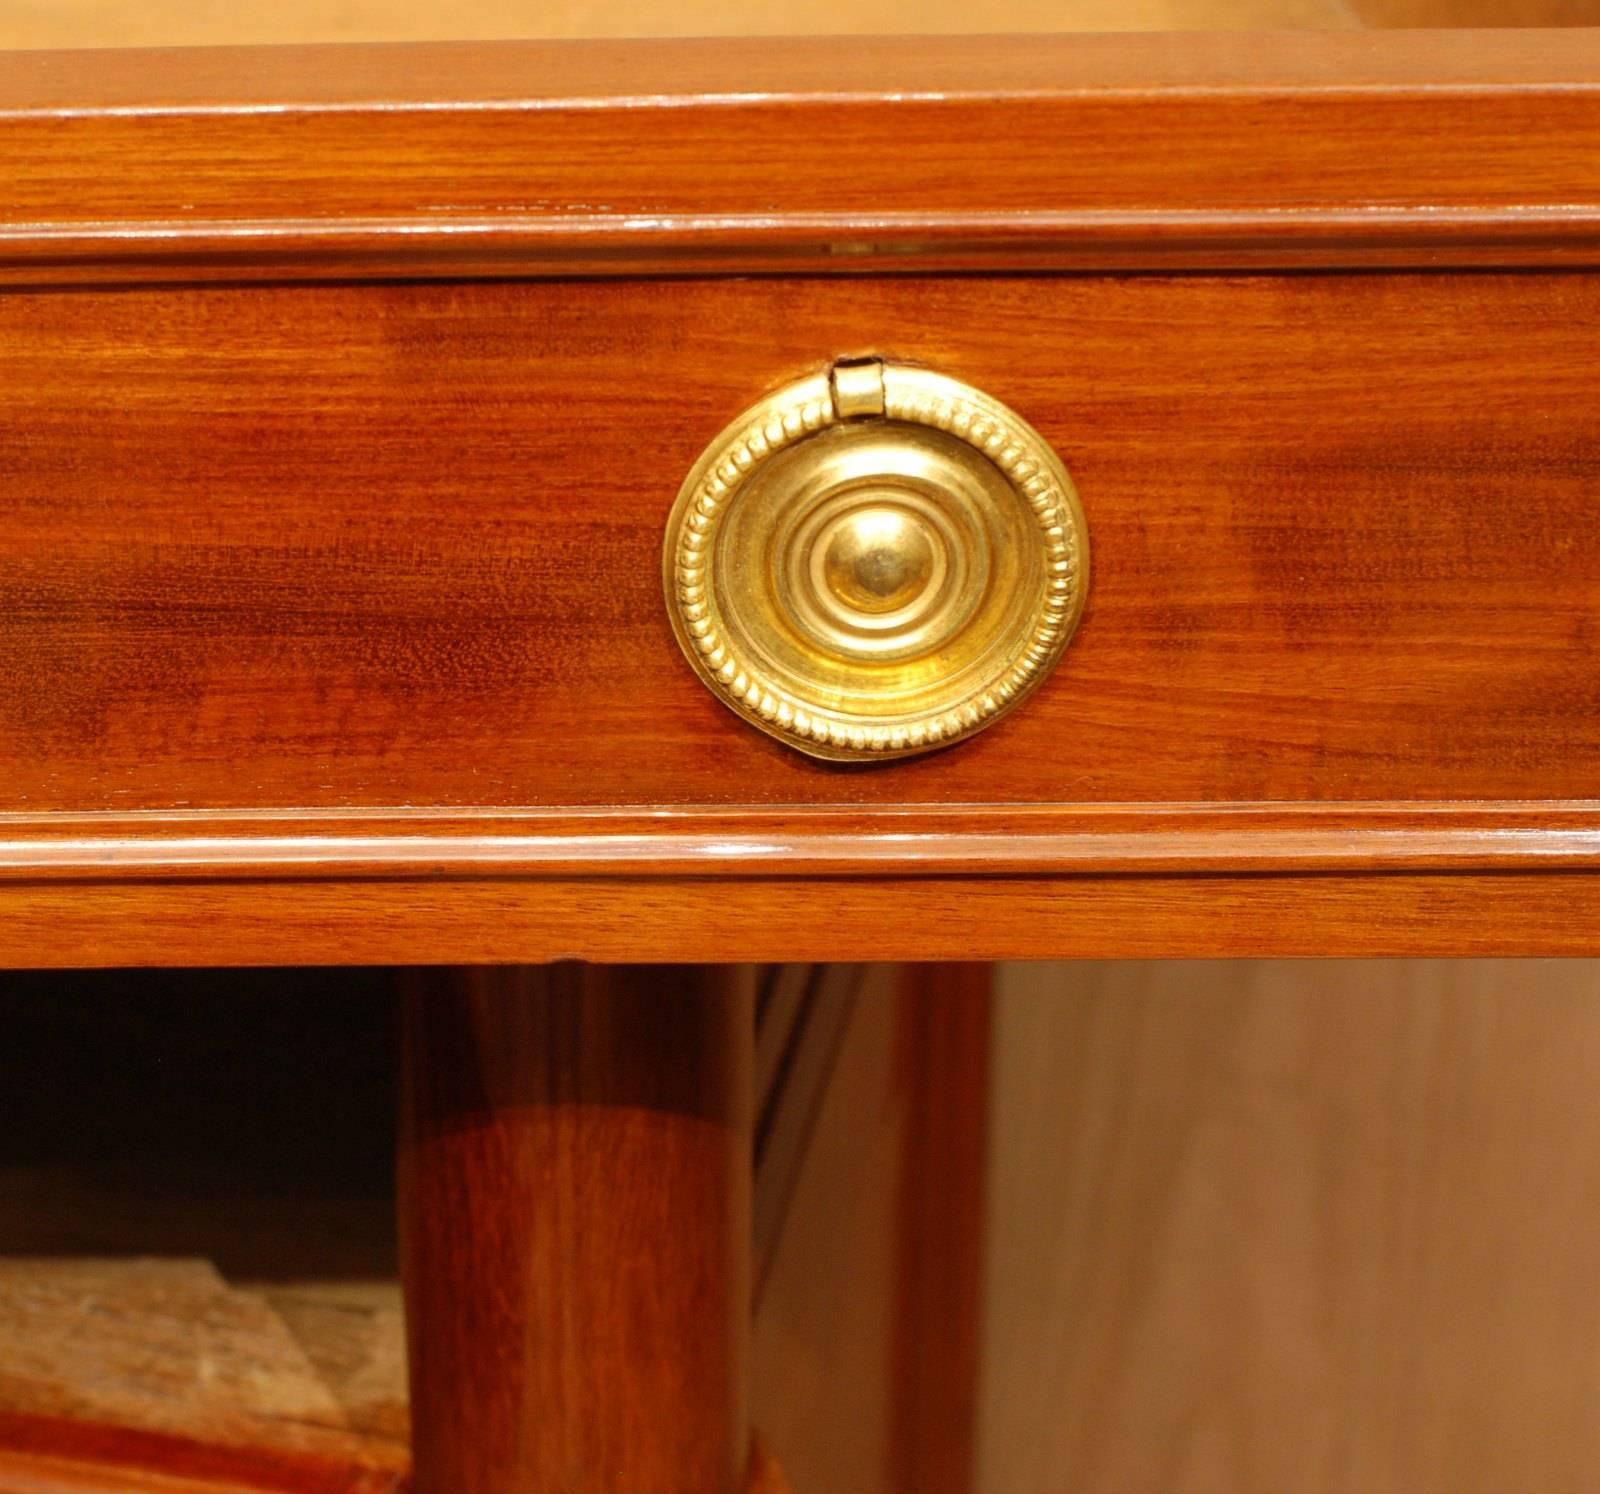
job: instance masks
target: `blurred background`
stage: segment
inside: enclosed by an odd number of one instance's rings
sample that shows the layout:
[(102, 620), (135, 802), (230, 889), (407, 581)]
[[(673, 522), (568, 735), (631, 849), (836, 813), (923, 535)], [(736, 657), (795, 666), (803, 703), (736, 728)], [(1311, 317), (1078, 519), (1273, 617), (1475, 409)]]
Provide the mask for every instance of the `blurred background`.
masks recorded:
[[(997, 971), (991, 1032), (975, 1481), (978, 1494), (1572, 1494), (1600, 1487), (1600, 967), (1587, 961), (1028, 964)], [(389, 1215), (392, 990), (387, 976), (346, 972), (199, 974), (11, 977), (0, 985), (9, 1027), (0, 1065), (0, 1256), (55, 1261), (64, 1300), (106, 1285), (83, 1260), (110, 1256), (203, 1261), (199, 1276), (160, 1275), (124, 1288), (194, 1314), (262, 1357), (259, 1381), (204, 1403), (175, 1370), (163, 1394), (191, 1400), (162, 1412), (150, 1389), (123, 1383), (116, 1414), (191, 1426), (203, 1411), (218, 1438), (248, 1439), (272, 1418), (403, 1442), (403, 1382)], [(547, 0), (279, 0), (263, 7), (218, 0), (0, 0), (0, 47), (59, 47), (588, 36), (1600, 24), (1600, 0), (874, 0)], [(801, 1494), (873, 1494), (893, 1454), (893, 1202), (903, 1131), (915, 1116), (892, 980), (870, 978), (838, 1029), (829, 1085), (786, 1195), (787, 1230), (768, 1265), (757, 1332), (757, 1412)], [(47, 1287), (0, 1259), (0, 1389), (44, 1382), (82, 1414), (109, 1414), (84, 1385), (115, 1351), (63, 1334)], [(129, 1357), (158, 1353), (124, 1322)]]
[(280, 0), (260, 5), (224, 0), (4, 0), (0, 5), (0, 47), (57, 47), (564, 37), (944, 33), (1422, 26), (1589, 25), (1600, 23), (1600, 0), (985, 0), (692, 0), (350, 0)]

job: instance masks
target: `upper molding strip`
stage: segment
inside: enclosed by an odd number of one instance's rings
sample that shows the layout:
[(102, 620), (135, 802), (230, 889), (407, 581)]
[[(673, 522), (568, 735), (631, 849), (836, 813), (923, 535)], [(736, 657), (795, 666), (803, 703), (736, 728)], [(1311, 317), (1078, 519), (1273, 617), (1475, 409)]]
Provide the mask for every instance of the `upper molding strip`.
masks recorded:
[(381, 276), (864, 271), (1593, 265), (1600, 257), (1600, 29), (1515, 32), (1241, 33), (972, 38), (531, 43), (0, 54), (0, 280), (8, 283)]
[(1591, 871), (1600, 867), (1600, 803), (1599, 802), (1034, 806), (913, 806), (890, 810), (659, 809), (586, 811), (551, 809), (224, 811), (0, 815), (0, 882), (424, 879), (625, 879), (850, 877), (1171, 875), (1532, 871)]

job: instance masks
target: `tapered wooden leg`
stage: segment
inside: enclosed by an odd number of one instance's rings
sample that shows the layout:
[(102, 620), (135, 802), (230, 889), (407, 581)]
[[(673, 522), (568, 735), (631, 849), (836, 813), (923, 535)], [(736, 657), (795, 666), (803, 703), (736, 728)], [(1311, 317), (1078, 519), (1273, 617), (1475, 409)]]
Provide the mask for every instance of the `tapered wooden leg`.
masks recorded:
[(411, 1366), (416, 1494), (736, 1494), (747, 1463), (746, 1364), (749, 1308), (751, 985), (746, 971), (716, 968), (563, 966), (418, 972), (406, 996), (399, 1205)]

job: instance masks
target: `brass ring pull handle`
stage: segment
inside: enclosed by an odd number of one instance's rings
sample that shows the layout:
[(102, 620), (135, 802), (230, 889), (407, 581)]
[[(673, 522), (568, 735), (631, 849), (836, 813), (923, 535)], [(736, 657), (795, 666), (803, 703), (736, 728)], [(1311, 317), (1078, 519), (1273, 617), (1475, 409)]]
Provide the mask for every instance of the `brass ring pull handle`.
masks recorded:
[(1088, 548), (1083, 516), (1070, 478), (1053, 451), (1019, 415), (968, 385), (921, 368), (872, 361), (840, 364), (771, 394), (748, 410), (710, 443), (681, 488), (668, 523), (664, 552), (665, 588), (675, 635), (697, 673), (729, 707), (758, 727), (812, 757), (836, 760), (888, 758), (925, 752), (975, 734), (1021, 702), (1057, 663), (1080, 617), (1087, 584)]

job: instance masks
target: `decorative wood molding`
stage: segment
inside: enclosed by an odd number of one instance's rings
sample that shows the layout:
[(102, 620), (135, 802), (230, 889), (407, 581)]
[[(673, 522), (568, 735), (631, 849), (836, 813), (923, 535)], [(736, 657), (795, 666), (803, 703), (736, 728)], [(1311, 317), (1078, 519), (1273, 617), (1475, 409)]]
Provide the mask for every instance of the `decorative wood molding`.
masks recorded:
[(1600, 31), (1566, 30), (928, 38), (529, 43), (0, 54), (0, 144), (8, 186), (0, 212), (0, 280), (16, 282), (819, 271), (1587, 265), (1600, 263)]
[(0, 882), (0, 963), (11, 968), (91, 968), (144, 965), (337, 965), (675, 960), (778, 961), (1220, 957), (1593, 956), (1600, 919), (1600, 877), (1587, 869), (1529, 874), (1524, 871), (1251, 874), (1048, 877), (740, 878), (730, 872), (718, 877), (319, 881), (281, 880), (145, 881), (96, 887), (44, 882)]
[(691, 876), (758, 878), (1252, 874), (1358, 871), (1580, 870), (1600, 867), (1600, 802), (1032, 806), (915, 806), (906, 808), (571, 810), (192, 811), (0, 816), (0, 881), (367, 880), (570, 878), (654, 881)]

